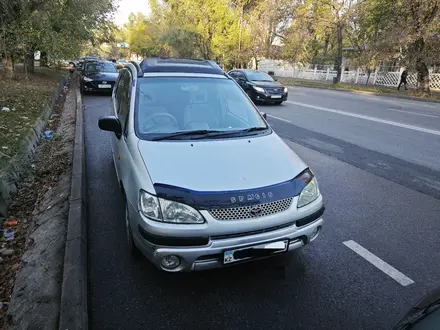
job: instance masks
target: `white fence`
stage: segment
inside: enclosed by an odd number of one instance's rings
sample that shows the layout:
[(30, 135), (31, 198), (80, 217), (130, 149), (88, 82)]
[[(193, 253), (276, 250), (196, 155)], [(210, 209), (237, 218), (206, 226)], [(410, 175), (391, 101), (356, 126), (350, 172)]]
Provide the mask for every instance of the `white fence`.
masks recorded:
[[(274, 71), (275, 76), (296, 78), (301, 79), (323, 81), (333, 81), (333, 78), (337, 75), (336, 71), (328, 69), (324, 70), (301, 68), (282, 68), (271, 66), (260, 65), (259, 69), (265, 72)], [(399, 83), (401, 72), (382, 72), (375, 70), (377, 71), (371, 73), (368, 81), (368, 85), (374, 85), (392, 87), (397, 87)], [(368, 74), (359, 69), (355, 70), (349, 71), (344, 71), (341, 76), (341, 82), (355, 84), (366, 84), (368, 78)], [(430, 88), (433, 90), (440, 90), (440, 73), (432, 73), (429, 75), (430, 79)], [(407, 78), (408, 87), (417, 88), (417, 75), (414, 73), (410, 73)]]

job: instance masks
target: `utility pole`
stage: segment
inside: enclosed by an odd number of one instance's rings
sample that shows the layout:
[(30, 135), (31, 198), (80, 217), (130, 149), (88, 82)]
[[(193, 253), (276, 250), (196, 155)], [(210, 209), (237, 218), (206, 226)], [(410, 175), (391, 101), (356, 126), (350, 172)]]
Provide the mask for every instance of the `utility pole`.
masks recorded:
[(241, 9), (240, 15), (239, 28), (239, 38), (238, 51), (238, 55), (239, 63), (241, 66), (241, 48), (242, 30), (242, 24), (244, 8), (244, 4), (242, 4)]

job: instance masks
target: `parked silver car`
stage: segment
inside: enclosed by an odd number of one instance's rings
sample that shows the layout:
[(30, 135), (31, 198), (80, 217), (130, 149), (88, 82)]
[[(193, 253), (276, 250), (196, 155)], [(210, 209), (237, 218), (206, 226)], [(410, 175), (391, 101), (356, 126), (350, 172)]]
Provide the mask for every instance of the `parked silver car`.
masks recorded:
[(236, 82), (211, 61), (150, 58), (142, 61), (139, 66), (128, 64), (120, 73), (113, 92), (110, 115), (99, 119), (100, 129), (114, 132), (111, 138), (116, 173), (125, 199), (125, 213), (126, 235), (132, 252), (140, 251), (160, 269), (173, 272), (209, 269), (281, 254), (304, 246), (317, 237), (323, 224), (324, 205), (316, 179), (310, 169), (283, 141), (270, 127), (263, 116)]

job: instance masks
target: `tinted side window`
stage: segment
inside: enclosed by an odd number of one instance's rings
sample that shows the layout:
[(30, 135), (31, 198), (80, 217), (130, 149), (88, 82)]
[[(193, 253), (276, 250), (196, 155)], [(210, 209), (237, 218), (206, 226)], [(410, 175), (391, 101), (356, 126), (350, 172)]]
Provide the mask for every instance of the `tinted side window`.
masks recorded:
[(126, 126), (126, 124), (128, 117), (130, 106), (131, 75), (129, 71), (126, 71), (120, 80), (122, 85), (120, 86), (121, 88), (120, 98), (119, 111), (119, 118), (121, 122), (122, 126), (125, 132)]
[(246, 79), (245, 75), (241, 72), (236, 72), (236, 75), (237, 79), (241, 79), (246, 80)]
[(115, 86), (116, 90), (115, 96), (116, 104), (116, 110), (119, 117), (120, 112), (122, 97), (123, 99), (124, 81), (124, 76), (127, 74), (125, 70), (123, 71), (122, 71), (118, 79), (117, 86)]

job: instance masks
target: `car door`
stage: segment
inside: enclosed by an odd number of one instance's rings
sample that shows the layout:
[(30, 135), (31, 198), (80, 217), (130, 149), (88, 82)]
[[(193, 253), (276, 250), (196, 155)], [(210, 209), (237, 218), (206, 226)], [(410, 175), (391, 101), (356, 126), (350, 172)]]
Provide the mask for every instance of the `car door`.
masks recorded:
[(116, 92), (116, 106), (117, 116), (121, 124), (122, 130), (122, 134), (119, 138), (115, 136), (114, 143), (114, 150), (116, 157), (116, 166), (119, 180), (123, 181), (127, 174), (130, 164), (128, 164), (129, 160), (131, 159), (127, 145), (127, 136), (129, 121), (130, 104), (131, 100), (130, 98), (132, 87), (132, 78), (129, 70), (123, 70), (118, 82), (118, 88)]

